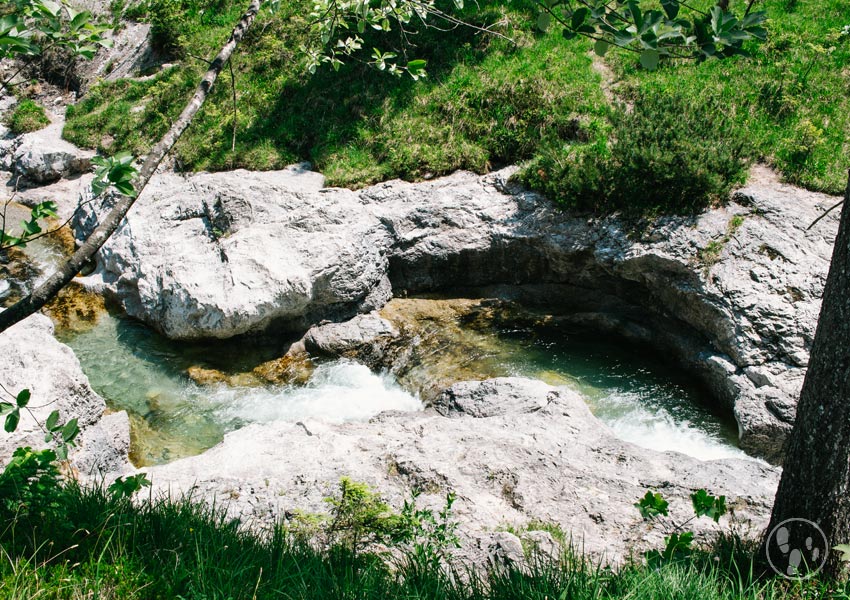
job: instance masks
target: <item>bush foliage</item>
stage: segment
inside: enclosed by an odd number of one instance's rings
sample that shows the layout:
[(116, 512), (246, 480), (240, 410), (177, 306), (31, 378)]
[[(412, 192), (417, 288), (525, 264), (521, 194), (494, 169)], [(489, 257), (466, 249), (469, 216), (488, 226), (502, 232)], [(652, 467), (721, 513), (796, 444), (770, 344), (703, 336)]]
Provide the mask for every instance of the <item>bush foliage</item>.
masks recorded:
[(718, 102), (708, 99), (696, 104), (682, 95), (638, 92), (629, 108), (611, 112), (610, 143), (566, 144), (559, 148), (548, 149), (534, 160), (521, 176), (529, 184), (569, 208), (595, 212), (619, 210), (629, 213), (686, 213), (698, 210), (714, 202), (725, 200), (733, 186), (744, 181), (748, 164), (748, 150), (738, 126), (726, 116)]

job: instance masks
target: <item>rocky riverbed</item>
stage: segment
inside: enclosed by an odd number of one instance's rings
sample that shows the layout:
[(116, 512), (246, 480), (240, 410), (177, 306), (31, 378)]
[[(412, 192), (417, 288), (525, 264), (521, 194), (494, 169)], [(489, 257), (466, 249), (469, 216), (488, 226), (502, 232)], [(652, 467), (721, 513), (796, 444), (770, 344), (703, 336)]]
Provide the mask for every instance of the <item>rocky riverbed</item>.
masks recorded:
[[(331, 424), (310, 420), (251, 425), (227, 435), (222, 443), (201, 455), (149, 469), (157, 488), (226, 500), (229, 512), (265, 522), (297, 509), (317, 510), (343, 474), (370, 483), (397, 506), (414, 488), (423, 491), (422, 501), (436, 506), (453, 490), (469, 553), (504, 551), (520, 542), (498, 529), (536, 522), (557, 524), (592, 551), (615, 559), (630, 549), (658, 544), (660, 532), (648, 530), (631, 505), (648, 487), (662, 491), (677, 511), (688, 511), (687, 494), (700, 487), (728, 497), (737, 519), (762, 527), (768, 514), (778, 476), (777, 468), (749, 460), (700, 461), (677, 453), (651, 451), (620, 440), (591, 414), (578, 394), (537, 381), (515, 378), (468, 382), (461, 375), (430, 384), (405, 365), (421, 341), (387, 305), (391, 297), (435, 292), (508, 301), (555, 317), (559, 323), (617, 335), (662, 351), (710, 389), (718, 410), (735, 416), (742, 449), (779, 463), (806, 365), (838, 217), (830, 216), (809, 232), (806, 228), (834, 199), (781, 184), (766, 168), (756, 167), (750, 182), (727, 204), (694, 217), (667, 217), (644, 223), (567, 214), (511, 182), (513, 167), (484, 176), (462, 173), (424, 183), (389, 182), (358, 191), (323, 188), (323, 177), (300, 164), (276, 173), (158, 174), (116, 235), (100, 251), (96, 273), (80, 281), (172, 339), (226, 338), (263, 331), (307, 332), (281, 360), (289, 365), (298, 355), (353, 356), (377, 369), (394, 369), (433, 404), (425, 413), (384, 413), (364, 423)], [(85, 430), (73, 465), (84, 476), (127, 471), (128, 424), (125, 413), (106, 414), (103, 401), (92, 391), (72, 352), (52, 338), (50, 322), (38, 315), (0, 335), (3, 384), (12, 391), (27, 385), (40, 403), (79, 418)], [(59, 199), (63, 215), (72, 214), (77, 196), (67, 192), (87, 179), (73, 180), (87, 154), (68, 149), (69, 159), (25, 140), (11, 140), (0, 148), (2, 163), (32, 185), (19, 200)], [(18, 443), (38, 443), (35, 423), (25, 423), (17, 437), (4, 439), (3, 457)], [(94, 203), (76, 219), (77, 235), (85, 236), (103, 210)]]
[[(778, 183), (767, 169), (756, 167), (751, 183), (737, 192), (732, 203), (694, 217), (667, 217), (639, 225), (615, 217), (592, 219), (563, 213), (542, 198), (510, 183), (513, 167), (485, 176), (462, 173), (425, 183), (389, 182), (359, 191), (322, 188), (322, 177), (301, 165), (280, 172), (164, 175), (155, 180), (121, 229), (103, 248), (92, 284), (117, 300), (131, 314), (173, 338), (223, 338), (268, 328), (300, 330), (322, 319), (337, 321), (380, 308), (394, 295), (437, 291), (509, 298), (571, 316), (572, 321), (649, 344), (668, 354), (709, 386), (722, 408), (736, 416), (742, 448), (777, 463), (793, 419), (838, 219), (831, 215), (810, 232), (805, 229), (833, 199)], [(87, 232), (98, 219), (93, 208), (80, 221), (79, 232)]]

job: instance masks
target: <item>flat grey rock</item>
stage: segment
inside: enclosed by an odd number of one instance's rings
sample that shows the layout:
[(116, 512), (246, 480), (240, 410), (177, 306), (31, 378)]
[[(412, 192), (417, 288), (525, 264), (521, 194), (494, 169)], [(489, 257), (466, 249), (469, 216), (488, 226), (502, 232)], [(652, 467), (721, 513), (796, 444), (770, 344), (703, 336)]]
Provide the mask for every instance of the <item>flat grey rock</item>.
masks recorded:
[[(333, 495), (342, 476), (369, 483), (396, 509), (418, 488), (422, 506), (441, 507), (449, 490), (457, 495), (455, 510), (464, 542), (464, 551), (474, 561), (515, 562), (523, 549), (513, 534), (491, 533), (509, 526), (520, 529), (532, 522), (553, 524), (574, 537), (573, 541), (595, 555), (619, 561), (630, 548), (658, 547), (662, 532), (647, 528), (632, 504), (649, 489), (660, 490), (669, 501), (674, 518), (688, 517), (691, 491), (702, 487), (715, 494), (724, 494), (740, 520), (750, 520), (754, 528), (765, 526), (778, 479), (778, 470), (759, 462), (744, 460), (701, 461), (676, 453), (659, 453), (621, 441), (591, 414), (579, 394), (525, 379), (505, 378), (454, 385), (450, 392), (459, 405), (476, 407), (474, 417), (448, 418), (436, 414), (410, 413), (380, 415), (369, 422), (332, 425), (319, 422), (254, 424), (227, 435), (224, 441), (204, 454), (147, 469), (157, 491), (184, 491), (226, 507), (229, 513), (257, 523), (269, 523), (291, 511), (326, 512), (325, 496)], [(697, 533), (711, 535), (715, 524), (703, 519), (694, 523)], [(483, 409), (488, 404), (498, 410)]]

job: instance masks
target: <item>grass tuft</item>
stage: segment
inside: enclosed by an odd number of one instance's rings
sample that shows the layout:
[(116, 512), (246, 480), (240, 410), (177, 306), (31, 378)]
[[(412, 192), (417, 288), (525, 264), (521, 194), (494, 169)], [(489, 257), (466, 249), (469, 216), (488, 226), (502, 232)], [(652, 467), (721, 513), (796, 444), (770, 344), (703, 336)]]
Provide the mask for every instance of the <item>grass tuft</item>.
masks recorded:
[(22, 99), (17, 104), (14, 109), (8, 117), (6, 123), (12, 133), (16, 135), (37, 131), (49, 125), (50, 121), (43, 107), (29, 99)]

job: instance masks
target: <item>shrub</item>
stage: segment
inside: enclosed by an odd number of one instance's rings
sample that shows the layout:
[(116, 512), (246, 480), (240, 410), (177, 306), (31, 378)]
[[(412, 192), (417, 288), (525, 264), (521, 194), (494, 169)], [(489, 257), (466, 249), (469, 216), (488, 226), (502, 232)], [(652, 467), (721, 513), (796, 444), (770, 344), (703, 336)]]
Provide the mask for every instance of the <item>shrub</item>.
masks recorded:
[(620, 209), (635, 205), (639, 208), (669, 212), (695, 212), (716, 201), (726, 199), (733, 185), (744, 181), (746, 172), (744, 137), (724, 114), (721, 106), (715, 101), (696, 102), (683, 96), (652, 94), (637, 97), (632, 111), (616, 113), (613, 121), (616, 138), (612, 146), (610, 171), (612, 182), (610, 201)]
[(29, 99), (24, 99), (19, 101), (14, 110), (8, 118), (7, 125), (14, 134), (18, 135), (39, 130), (47, 126), (50, 122), (43, 107)]
[(151, 43), (154, 49), (166, 56), (174, 58), (183, 58), (185, 51), (185, 34), (182, 30), (185, 24), (183, 3), (179, 0), (154, 0), (149, 5), (149, 17), (151, 25)]
[(687, 98), (681, 95), (651, 92), (638, 94), (630, 109), (622, 109), (611, 115), (612, 130), (608, 144), (565, 145), (561, 148), (544, 153), (520, 176), (531, 186), (542, 191), (566, 207), (595, 212), (619, 210), (628, 213), (693, 213), (727, 197), (733, 185), (744, 181), (747, 167), (747, 151), (743, 135), (723, 112), (723, 108), (717, 101)]

